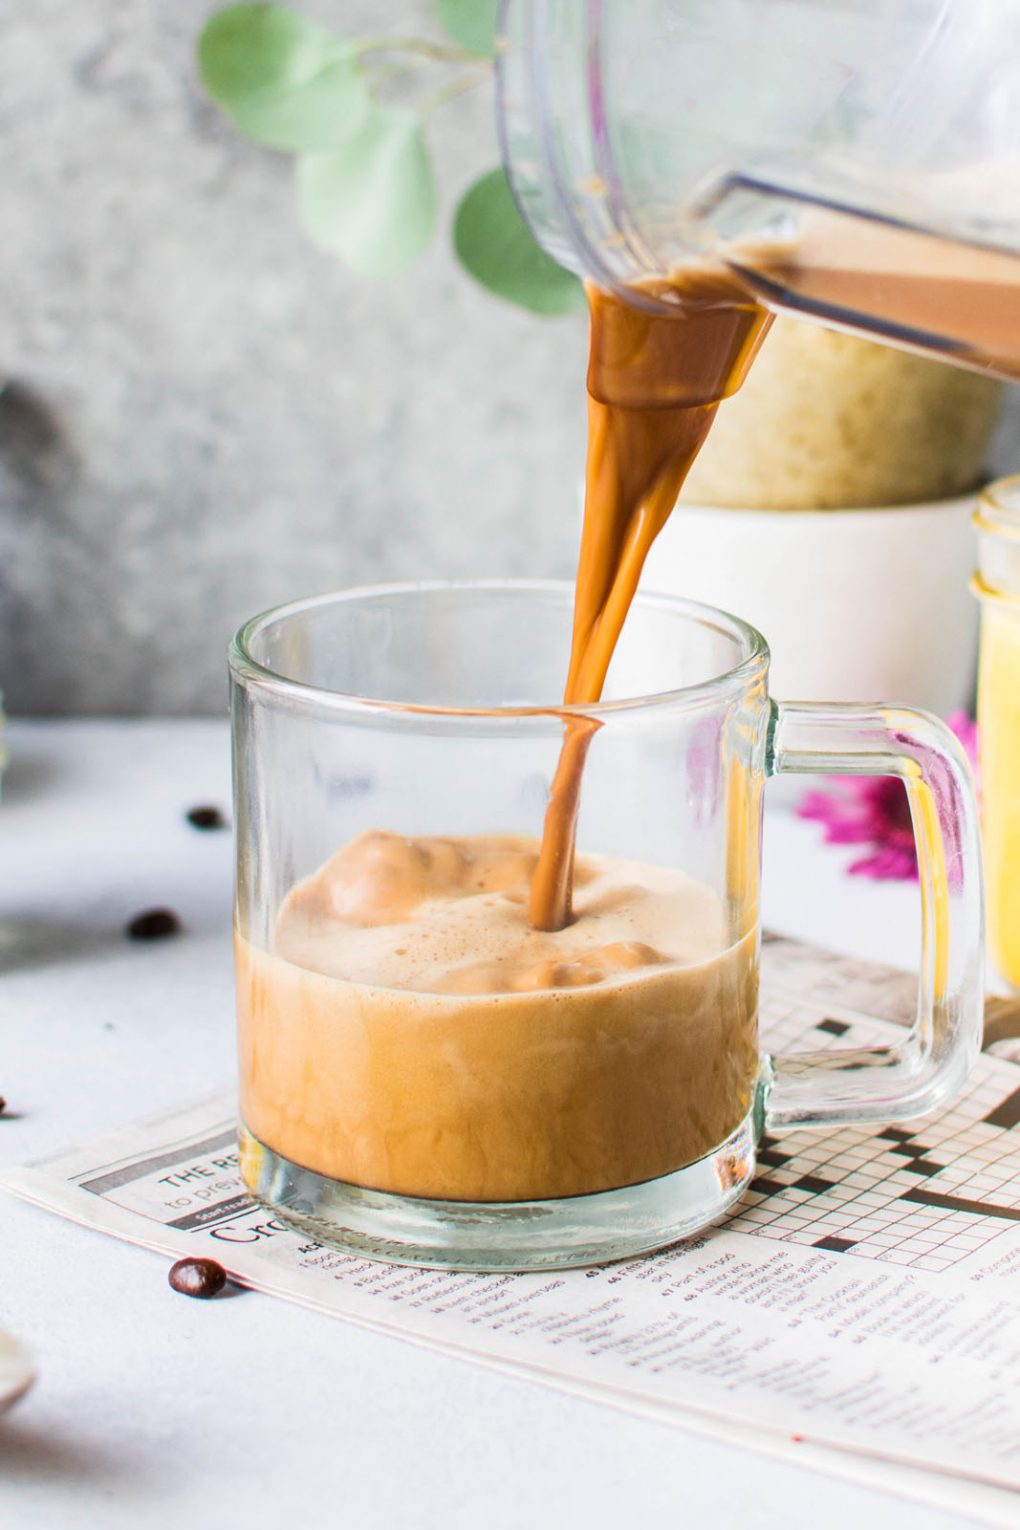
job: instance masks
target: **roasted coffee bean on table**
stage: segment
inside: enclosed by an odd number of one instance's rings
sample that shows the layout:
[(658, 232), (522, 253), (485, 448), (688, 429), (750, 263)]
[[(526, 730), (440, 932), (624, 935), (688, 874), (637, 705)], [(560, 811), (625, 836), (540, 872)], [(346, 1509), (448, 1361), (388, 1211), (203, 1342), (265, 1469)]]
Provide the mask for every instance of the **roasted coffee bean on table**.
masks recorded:
[(224, 1268), (214, 1260), (202, 1257), (185, 1257), (173, 1264), (168, 1275), (168, 1282), (175, 1291), (194, 1298), (207, 1299), (216, 1296), (224, 1287), (227, 1277)]
[(166, 908), (153, 908), (139, 913), (125, 926), (128, 937), (135, 940), (152, 940), (164, 938), (179, 933), (181, 929), (181, 922), (178, 916), (173, 910)]
[(189, 809), (185, 815), (187, 822), (193, 827), (200, 830), (219, 830), (227, 827), (227, 819), (218, 807), (210, 805), (200, 805)]

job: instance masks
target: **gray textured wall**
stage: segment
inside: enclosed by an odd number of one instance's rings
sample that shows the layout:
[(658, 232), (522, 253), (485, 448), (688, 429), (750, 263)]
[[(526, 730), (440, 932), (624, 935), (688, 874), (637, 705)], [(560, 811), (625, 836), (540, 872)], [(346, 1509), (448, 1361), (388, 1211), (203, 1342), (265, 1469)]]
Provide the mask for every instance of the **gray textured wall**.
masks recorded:
[[(368, 287), (304, 243), (293, 214), (287, 161), (244, 142), (205, 100), (194, 78), (193, 42), (215, 0), (33, 0), (0, 15), (0, 316), (0, 369), (10, 385), (0, 397), (0, 680), (11, 712), (184, 712), (220, 710), (224, 702), (223, 647), (242, 617), (286, 597), (356, 582), (418, 575), (570, 572), (576, 537), (576, 484), (582, 458), (583, 320), (536, 320), (483, 294), (460, 274), (447, 250), (446, 229), (404, 282)], [(469, 179), (496, 159), (487, 92), (477, 101), (455, 103), (435, 124), (447, 212)], [(366, 0), (301, 0), (301, 9), (350, 31), (380, 30), (381, 7)], [(388, 0), (386, 28), (421, 28), (427, 0)]]

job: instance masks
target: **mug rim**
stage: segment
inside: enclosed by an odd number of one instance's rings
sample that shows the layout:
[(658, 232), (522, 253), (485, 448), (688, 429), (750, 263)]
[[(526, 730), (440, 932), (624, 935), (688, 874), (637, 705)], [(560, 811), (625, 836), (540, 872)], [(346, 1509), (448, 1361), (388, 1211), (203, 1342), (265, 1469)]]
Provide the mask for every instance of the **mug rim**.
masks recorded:
[(573, 596), (573, 580), (521, 578), (453, 578), (357, 585), (291, 600), (266, 609), (245, 621), (228, 643), (228, 666), (232, 680), (246, 689), (256, 689), (318, 710), (396, 718), (436, 718), (468, 725), (484, 720), (583, 716), (594, 720), (671, 705), (685, 706), (732, 691), (743, 690), (767, 672), (771, 653), (762, 634), (744, 619), (707, 604), (676, 595), (638, 590), (633, 604), (668, 610), (737, 638), (744, 652), (738, 663), (712, 677), (691, 685), (606, 702), (476, 707), (469, 708), (388, 700), (317, 686), (280, 673), (254, 656), (252, 643), (271, 623), (285, 621), (326, 606), (344, 605), (366, 599), (450, 592), (502, 591)]

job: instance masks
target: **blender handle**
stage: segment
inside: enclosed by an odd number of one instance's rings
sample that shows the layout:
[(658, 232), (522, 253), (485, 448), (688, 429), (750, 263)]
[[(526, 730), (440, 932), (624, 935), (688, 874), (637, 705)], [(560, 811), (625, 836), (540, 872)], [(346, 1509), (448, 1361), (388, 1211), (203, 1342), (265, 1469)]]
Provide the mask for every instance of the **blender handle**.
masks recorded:
[(862, 1122), (894, 1122), (911, 1118), (939, 1108), (958, 1092), (979, 1053), (982, 1041), (984, 944), (981, 857), (977, 807), (968, 763), (954, 734), (938, 719), (910, 708), (773, 703), (766, 762), (767, 774), (828, 773), (899, 777), (906, 789), (917, 850), (922, 909), (922, 944), (916, 1020), (907, 1037), (893, 1045), (799, 1053), (769, 1058), (764, 1069), (766, 1130)]

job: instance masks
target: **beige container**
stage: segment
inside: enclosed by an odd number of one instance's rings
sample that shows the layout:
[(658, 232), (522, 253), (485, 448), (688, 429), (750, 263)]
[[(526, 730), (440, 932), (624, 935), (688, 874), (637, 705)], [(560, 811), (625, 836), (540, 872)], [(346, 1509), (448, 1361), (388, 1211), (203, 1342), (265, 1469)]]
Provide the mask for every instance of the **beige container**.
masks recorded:
[(988, 445), (1000, 407), (1003, 387), (994, 380), (800, 322), (779, 319), (775, 323), (740, 393), (722, 406), (706, 444), (689, 474), (681, 499), (692, 504), (769, 510), (859, 508), (939, 501), (975, 489), (983, 479)]

